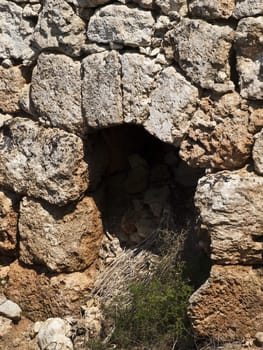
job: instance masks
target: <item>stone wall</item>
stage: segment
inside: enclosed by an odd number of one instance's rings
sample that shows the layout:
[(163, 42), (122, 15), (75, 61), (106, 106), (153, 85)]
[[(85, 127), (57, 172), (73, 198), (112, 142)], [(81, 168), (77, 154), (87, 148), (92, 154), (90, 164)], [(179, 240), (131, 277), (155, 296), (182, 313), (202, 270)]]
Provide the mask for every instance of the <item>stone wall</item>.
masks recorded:
[[(1, 280), (3, 293), (20, 305), (24, 313), (33, 320), (76, 313), (87, 297), (98, 272), (98, 256), (106, 228), (102, 220), (103, 196), (101, 192), (106, 176), (123, 169), (124, 140), (127, 134), (109, 128), (129, 124), (139, 126), (167, 146), (161, 157), (167, 161), (150, 165), (136, 152), (137, 135), (126, 138), (136, 147), (128, 154), (128, 176), (121, 182), (129, 195), (143, 192), (143, 199), (133, 198), (133, 207), (123, 214), (122, 221), (127, 240), (136, 243), (155, 228), (168, 201), (167, 180), (176, 166), (175, 177), (185, 167), (194, 174), (207, 173), (199, 181), (195, 196), (195, 205), (200, 215), (201, 229), (210, 236), (212, 268), (208, 281), (191, 296), (189, 313), (194, 329), (199, 335), (221, 340), (253, 338), (258, 331), (263, 332), (262, 254), (263, 248), (263, 131), (263, 0), (124, 0), (117, 2), (106, 0), (0, 0), (0, 6), (0, 226)], [(114, 178), (111, 189), (114, 196), (119, 187), (119, 178)], [(136, 230), (139, 238), (132, 235)]]

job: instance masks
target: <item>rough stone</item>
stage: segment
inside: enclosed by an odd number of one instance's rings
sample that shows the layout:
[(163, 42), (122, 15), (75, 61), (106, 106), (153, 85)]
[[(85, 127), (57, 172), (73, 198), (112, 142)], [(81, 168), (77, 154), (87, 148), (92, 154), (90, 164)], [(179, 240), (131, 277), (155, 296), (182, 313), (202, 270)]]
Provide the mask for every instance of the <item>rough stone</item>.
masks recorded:
[(239, 22), (236, 30), (235, 41), (235, 45), (237, 53), (237, 69), (239, 76), (240, 93), (242, 97), (254, 100), (263, 100), (263, 88), (262, 73), (263, 43), (262, 39), (263, 35), (263, 16), (254, 18), (250, 17), (242, 19)]
[(255, 170), (258, 174), (263, 175), (263, 128), (262, 131), (255, 136), (255, 143), (253, 149), (253, 157)]
[(13, 116), (8, 114), (4, 114), (0, 113), (0, 128), (4, 127), (3, 126), (7, 121), (12, 119), (13, 117)]
[(2, 316), (0, 316), (0, 338), (2, 341), (11, 330), (12, 328), (12, 320)]
[(257, 345), (261, 346), (262, 348), (263, 344), (263, 332), (257, 332), (255, 336), (256, 341)]
[(6, 300), (6, 301), (0, 304), (0, 315), (14, 321), (19, 321), (21, 317), (21, 313), (22, 311), (20, 307), (15, 303), (10, 300)]
[(262, 212), (263, 190), (263, 177), (243, 169), (236, 172), (221, 172), (203, 177), (199, 181), (195, 196), (195, 205), (199, 210), (203, 229), (207, 230), (211, 241), (211, 259), (221, 264), (262, 264), (262, 254), (263, 246), (262, 242), (263, 222)]
[(210, 19), (227, 19), (231, 16), (233, 11), (235, 7), (235, 0), (217, 0), (213, 1), (207, 0), (190, 0), (189, 5), (190, 14), (195, 17), (199, 18)]
[(160, 7), (162, 11), (164, 14), (168, 14), (169, 12), (174, 11), (178, 12), (178, 14), (182, 16), (186, 16), (188, 11), (187, 2), (186, 0), (155, 0), (155, 4)]
[(64, 205), (70, 201), (76, 200), (87, 189), (88, 185), (87, 165), (83, 159), (84, 155), (83, 146), (81, 139), (74, 135), (58, 129), (52, 129), (41, 127), (37, 123), (27, 119), (17, 117), (6, 123), (2, 129), (0, 135), (0, 162), (2, 165), (0, 171), (0, 183), (2, 186), (9, 187), (16, 192), (44, 199), (53, 204)]
[(151, 92), (154, 87), (156, 73), (161, 70), (161, 65), (155, 63), (153, 59), (137, 53), (126, 53), (121, 56), (122, 74), (123, 102), (123, 107), (124, 121), (127, 123), (134, 123), (141, 124), (149, 116), (149, 108), (151, 100)]
[(82, 91), (84, 116), (86, 119), (88, 126), (95, 128), (101, 128), (122, 123), (123, 122), (122, 107), (121, 78), (121, 67), (119, 55), (115, 50), (110, 52), (104, 52), (91, 55), (87, 57), (82, 61), (83, 75)]
[(63, 317), (67, 315), (79, 315), (81, 305), (83, 305), (89, 296), (90, 291), (93, 286), (96, 271), (93, 267), (81, 272), (76, 272), (67, 274), (51, 275), (50, 276), (39, 270), (37, 271), (23, 267), (16, 261), (11, 264), (8, 277), (9, 279), (8, 285), (4, 291), (8, 298), (19, 304), (22, 309), (25, 316), (34, 321), (44, 320), (50, 317)]
[(186, 136), (181, 145), (180, 154), (181, 158), (191, 166), (195, 167), (224, 169), (231, 169), (243, 166), (250, 156), (253, 144), (253, 135), (249, 131), (249, 116), (248, 107), (237, 93), (230, 93), (218, 98), (203, 98), (200, 102), (199, 107), (194, 114)]
[(263, 295), (262, 288), (263, 278), (261, 269), (254, 269), (250, 266), (218, 266), (216, 265), (212, 267), (210, 276), (207, 282), (200, 287), (190, 298), (189, 314), (195, 331), (201, 336), (223, 341), (242, 339), (253, 339), (256, 332), (263, 331)]
[(0, 19), (0, 26), (1, 30), (0, 37), (0, 59), (22, 60), (25, 62), (31, 59), (34, 54), (30, 46), (31, 35), (33, 31), (33, 27), (32, 22), (25, 20), (22, 13), (23, 9), (11, 1), (1, 0), (0, 7), (1, 18)]
[(81, 55), (85, 48), (86, 42), (86, 26), (84, 21), (77, 15), (75, 13), (70, 5), (64, 0), (45, 0), (41, 11), (39, 15), (38, 20), (32, 39), (32, 43), (38, 50), (49, 49), (54, 49), (73, 57)]
[(52, 126), (64, 129), (68, 131), (82, 135), (85, 131), (81, 108), (81, 87), (80, 66), (80, 62), (75, 62), (70, 58), (64, 55), (59, 55), (43, 53), (38, 57), (37, 65), (34, 69), (32, 77), (31, 94), (32, 105), (33, 111), (38, 115), (40, 120), (47, 121)]
[(234, 90), (234, 85), (230, 78), (230, 72), (229, 57), (230, 51), (234, 37), (234, 31), (228, 26), (223, 26), (213, 25), (202, 20), (182, 19), (169, 34), (173, 46), (175, 59), (179, 64), (181, 68), (190, 79), (195, 83), (206, 89), (210, 89), (222, 93)]
[(38, 343), (41, 350), (51, 350), (57, 348), (64, 350), (73, 350), (73, 345), (70, 339), (67, 335), (70, 331), (70, 325), (64, 320), (60, 318), (50, 318), (43, 322), (40, 326), (37, 337)]
[(15, 67), (11, 67), (7, 69), (0, 66), (0, 110), (6, 113), (13, 113), (19, 111), (20, 107), (19, 106), (19, 98), (22, 89), (25, 83), (25, 79), (22, 74), (20, 67), (16, 66)]
[(20, 260), (28, 265), (43, 264), (50, 270), (56, 272), (75, 272), (85, 269), (95, 261), (98, 255), (103, 229), (99, 211), (94, 201), (91, 197), (86, 197), (76, 205), (60, 208), (48, 205), (42, 204), (36, 200), (24, 198), (20, 205), (20, 217), (19, 221), (20, 243)]
[(263, 14), (263, 0), (237, 0), (235, 9), (233, 12), (233, 16), (238, 19), (244, 17), (256, 16), (257, 15)]
[(13, 195), (0, 191), (0, 252), (2, 256), (13, 256), (16, 254), (17, 238), (17, 222), (18, 214), (16, 209), (17, 201)]
[(158, 138), (162, 141), (179, 146), (180, 143), (189, 125), (192, 114), (194, 111), (198, 96), (198, 89), (193, 86), (173, 67), (167, 67), (159, 75), (156, 82), (156, 86), (151, 95), (151, 102), (149, 118), (143, 123), (146, 130)]
[(90, 19), (87, 34), (89, 39), (95, 42), (107, 44), (114, 43), (130, 46), (145, 46), (150, 45), (153, 26), (155, 22), (150, 11), (139, 9), (129, 5), (128, 6), (120, 4), (111, 4), (97, 10), (94, 15)]

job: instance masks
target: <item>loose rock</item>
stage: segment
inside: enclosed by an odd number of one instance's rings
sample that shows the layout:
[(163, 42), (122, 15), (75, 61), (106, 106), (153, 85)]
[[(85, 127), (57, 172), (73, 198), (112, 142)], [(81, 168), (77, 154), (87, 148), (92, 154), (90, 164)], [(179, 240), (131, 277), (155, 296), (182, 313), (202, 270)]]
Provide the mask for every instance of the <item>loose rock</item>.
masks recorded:
[(235, 7), (235, 0), (217, 0), (213, 1), (207, 0), (190, 0), (189, 4), (189, 8), (191, 15), (198, 18), (211, 19), (225, 19), (230, 18)]
[(258, 15), (263, 14), (263, 0), (237, 0), (236, 3), (236, 7), (234, 11), (233, 12), (233, 16), (238, 19), (244, 17), (254, 16)]
[(169, 12), (174, 11), (178, 12), (178, 14), (182, 16), (186, 16), (188, 11), (187, 5), (187, 1), (185, 0), (155, 0), (156, 5), (159, 6), (164, 14), (168, 14)]
[(7, 300), (0, 304), (0, 315), (5, 317), (14, 321), (19, 321), (21, 317), (21, 313), (22, 311), (20, 307), (15, 303), (10, 300)]
[(259, 175), (263, 175), (263, 130), (255, 136), (255, 143), (253, 149), (253, 157), (255, 170)]

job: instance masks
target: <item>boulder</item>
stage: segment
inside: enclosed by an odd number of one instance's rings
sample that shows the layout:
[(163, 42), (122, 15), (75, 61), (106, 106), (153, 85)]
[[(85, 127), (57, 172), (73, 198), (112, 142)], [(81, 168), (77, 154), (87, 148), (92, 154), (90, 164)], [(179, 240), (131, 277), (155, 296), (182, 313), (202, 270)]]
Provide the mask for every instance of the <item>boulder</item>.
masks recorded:
[(98, 255), (101, 240), (103, 233), (103, 228), (100, 213), (92, 197), (85, 197), (79, 203), (61, 208), (42, 203), (32, 199), (24, 198), (20, 205), (19, 231), (20, 233), (20, 249), (19, 260), (28, 265), (40, 264), (46, 266), (50, 271), (57, 272), (74, 272), (83, 270), (92, 264), (96, 259)]
[(27, 119), (18, 117), (6, 122), (0, 133), (0, 162), (2, 165), (0, 169), (0, 184), (13, 190), (18, 193), (44, 199), (53, 204), (64, 205), (70, 201), (78, 199), (82, 193), (84, 193), (88, 186), (87, 164), (83, 159), (84, 155), (83, 146), (81, 139), (74, 135), (58, 129), (53, 129), (41, 127), (37, 123)]
[(204, 98), (200, 101), (198, 110), (193, 114), (187, 134), (181, 145), (180, 154), (181, 158), (191, 166), (205, 168), (230, 169), (242, 167), (250, 157), (253, 144), (253, 134), (249, 132), (250, 115), (246, 104), (237, 93), (231, 93), (218, 97), (212, 98), (210, 97)]
[(31, 98), (33, 111), (38, 116), (40, 121), (46, 122), (54, 127), (60, 128), (76, 134), (83, 135), (85, 131), (81, 108), (81, 86), (80, 63), (74, 61), (69, 57), (59, 54), (42, 53), (38, 58), (37, 64), (33, 71), (31, 90)]
[(115, 51), (92, 54), (86, 57), (82, 62), (83, 75), (82, 90), (82, 96), (84, 116), (88, 125), (93, 128), (103, 128), (105, 127), (119, 124), (123, 122), (122, 107), (121, 76), (121, 67), (119, 54)]
[(156, 80), (156, 86), (151, 95), (151, 105), (149, 111), (149, 116), (143, 125), (147, 131), (162, 141), (179, 146), (188, 128), (192, 114), (195, 110), (196, 103), (198, 98), (198, 89), (189, 83), (175, 68), (171, 66), (164, 69), (160, 74)]
[(115, 4), (105, 6), (97, 10), (93, 16), (91, 16), (88, 26), (87, 35), (89, 40), (99, 43), (108, 44), (112, 43), (121, 44), (127, 46), (137, 47), (140, 46), (148, 46), (151, 41), (152, 32), (155, 21), (150, 11), (142, 10), (131, 5)]
[(225, 171), (205, 176), (199, 180), (195, 196), (195, 205), (199, 210), (203, 229), (207, 230), (211, 241), (211, 259), (219, 264), (262, 264), (262, 255), (263, 245), (262, 241), (263, 223), (262, 209), (263, 195), (263, 177), (259, 176), (252, 172), (244, 169), (234, 172), (229, 172)]
[(259, 175), (263, 175), (263, 128), (262, 131), (259, 133), (255, 135), (255, 141), (253, 149), (253, 157), (255, 170)]
[(169, 33), (170, 38), (174, 52), (174, 56), (176, 61), (184, 72), (194, 83), (199, 85), (203, 88), (215, 91), (221, 93), (234, 90), (234, 85), (230, 78), (230, 70), (229, 57), (232, 44), (234, 37), (234, 31), (228, 26), (221, 26), (208, 23), (202, 20), (192, 19), (187, 19), (183, 18)]
[(235, 46), (237, 54), (237, 70), (239, 74), (239, 79), (240, 93), (242, 97), (253, 100), (263, 100), (263, 92), (262, 69), (263, 41), (262, 43), (263, 29), (263, 16), (253, 18), (249, 17), (239, 20), (235, 36)]
[(73, 57), (80, 56), (85, 49), (86, 41), (86, 24), (74, 11), (72, 7), (64, 0), (45, 0), (38, 18), (38, 21), (32, 37), (32, 44), (37, 50), (52, 49), (66, 54)]
[(263, 282), (262, 269), (255, 269), (251, 266), (220, 266), (214, 265), (209, 278), (190, 298), (189, 314), (194, 330), (199, 336), (220, 341), (233, 341), (237, 339), (253, 339), (256, 333), (263, 331), (263, 297), (262, 284)]

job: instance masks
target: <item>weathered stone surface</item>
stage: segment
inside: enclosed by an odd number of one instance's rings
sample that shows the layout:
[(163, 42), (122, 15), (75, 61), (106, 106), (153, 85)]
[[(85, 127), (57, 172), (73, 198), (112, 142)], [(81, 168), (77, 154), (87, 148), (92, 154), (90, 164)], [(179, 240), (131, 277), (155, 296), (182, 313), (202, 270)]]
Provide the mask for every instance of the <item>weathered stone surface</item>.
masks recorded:
[(82, 91), (84, 116), (86, 119), (88, 126), (95, 128), (101, 128), (122, 123), (123, 119), (122, 112), (121, 74), (121, 67), (119, 55), (115, 50), (110, 52), (104, 52), (90, 55), (82, 61), (83, 75)]
[(174, 11), (178, 12), (181, 16), (186, 16), (188, 11), (187, 5), (187, 1), (185, 0), (155, 0), (155, 4), (161, 8), (161, 9), (164, 14), (168, 14), (169, 12)]
[(2, 165), (0, 169), (0, 185), (11, 188), (16, 192), (29, 195), (38, 198), (42, 198), (53, 204), (64, 205), (70, 201), (76, 200), (87, 188), (88, 184), (87, 165), (83, 159), (84, 155), (83, 146), (81, 139), (74, 135), (58, 129), (50, 129), (39, 126), (37, 123), (30, 120), (17, 117), (5, 124), (0, 133), (0, 162)]
[(20, 107), (19, 106), (19, 97), (22, 89), (25, 83), (25, 80), (22, 74), (20, 67), (11, 67), (7, 69), (0, 66), (0, 110), (6, 113), (11, 113), (19, 111)]
[(75, 62), (70, 58), (64, 55), (59, 55), (43, 53), (38, 57), (37, 65), (34, 69), (32, 79), (31, 92), (32, 106), (38, 116), (42, 118), (39, 119), (47, 120), (52, 126), (64, 129), (70, 132), (76, 133), (80, 135), (84, 133), (84, 125), (81, 108), (81, 87), (80, 66), (80, 62)]
[(263, 14), (263, 0), (237, 0), (235, 9), (233, 12), (233, 16), (236, 18), (240, 18), (244, 17), (255, 16), (261, 14)]
[(9, 319), (5, 317), (0, 316), (0, 340), (3, 340), (6, 336), (12, 329), (12, 320)]
[(255, 136), (255, 143), (253, 149), (253, 155), (254, 165), (255, 169), (258, 174), (263, 175), (263, 128), (262, 131)]
[(230, 17), (235, 7), (235, 0), (217, 0), (213, 1), (207, 0), (190, 0), (189, 4), (189, 8), (191, 15), (198, 18), (211, 19), (226, 19)]
[(186, 136), (181, 145), (180, 154), (181, 158), (191, 166), (207, 168), (231, 169), (243, 166), (250, 156), (253, 143), (253, 135), (248, 131), (249, 123), (249, 114), (247, 106), (237, 93), (229, 93), (217, 99), (203, 98), (200, 102), (198, 110), (194, 114)]
[(239, 76), (240, 93), (242, 97), (254, 100), (263, 100), (262, 62), (263, 52), (263, 43), (262, 39), (263, 35), (263, 16), (254, 18), (251, 17), (245, 18), (239, 21), (236, 31), (235, 40), (235, 45), (237, 53), (237, 69)]
[(201, 178), (198, 184), (195, 196), (195, 205), (199, 210), (203, 229), (207, 230), (210, 236), (211, 242), (211, 258), (218, 263), (223, 264), (262, 264), (262, 255), (263, 245), (262, 241), (263, 223), (262, 209), (263, 197), (263, 178), (245, 170), (241, 170), (237, 172), (221, 172)]
[(22, 311), (20, 307), (15, 303), (10, 300), (7, 300), (2, 303), (0, 303), (0, 315), (10, 319), (14, 321), (19, 321), (21, 317), (21, 313)]
[(12, 256), (16, 253), (17, 239), (17, 220), (18, 214), (16, 210), (17, 202), (14, 196), (0, 191), (0, 253), (3, 257), (5, 255)]
[(233, 30), (228, 26), (223, 26), (213, 25), (201, 20), (182, 19), (176, 27), (169, 34), (173, 46), (175, 59), (179, 64), (182, 69), (191, 80), (195, 83), (206, 89), (211, 89), (220, 93), (234, 90), (234, 85), (230, 78), (229, 54), (234, 36)]
[(33, 44), (39, 50), (48, 49), (56, 49), (60, 52), (62, 52), (70, 56), (79, 56), (85, 48), (86, 42), (86, 35), (85, 22), (80, 17), (76, 15), (71, 6), (64, 0), (45, 0), (41, 11), (38, 18), (38, 22), (35, 29), (32, 40)]
[(100, 43), (115, 43), (130, 46), (145, 46), (150, 45), (153, 26), (155, 22), (150, 11), (139, 9), (129, 5), (128, 6), (120, 4), (112, 4), (98, 9), (90, 19), (87, 32), (88, 38), (92, 41)]
[(92, 268), (82, 272), (78, 272), (67, 274), (63, 274), (48, 277), (45, 273), (37, 272), (34, 270), (23, 267), (16, 261), (11, 264), (8, 277), (9, 282), (5, 292), (8, 298), (19, 304), (22, 309), (25, 316), (35, 321), (44, 320), (49, 317), (62, 317), (68, 315), (80, 315), (80, 306), (84, 304), (88, 297), (94, 281), (96, 271)]
[(193, 86), (173, 67), (168, 67), (163, 70), (156, 81), (156, 86), (151, 95), (150, 117), (143, 123), (146, 130), (161, 140), (165, 142), (171, 143), (177, 146), (179, 145), (189, 125), (192, 114), (194, 111), (198, 96), (198, 89)]
[(22, 8), (11, 1), (1, 0), (0, 7), (1, 18), (0, 19), (0, 26), (1, 30), (0, 37), (0, 59), (13, 59), (17, 60), (20, 59), (25, 61), (31, 58), (33, 54), (30, 44), (31, 35), (33, 31), (33, 27), (31, 22), (24, 19), (22, 14), (23, 10)]
[(60, 318), (50, 318), (43, 322), (40, 326), (37, 336), (38, 343), (41, 350), (51, 350), (55, 348), (59, 348), (63, 350), (73, 350), (73, 345), (70, 339), (67, 335), (69, 335), (70, 331), (70, 325), (64, 320)]
[(149, 107), (151, 100), (151, 92), (154, 88), (155, 76), (161, 69), (161, 65), (155, 63), (154, 60), (143, 55), (135, 53), (126, 53), (121, 56), (122, 74), (123, 102), (123, 107), (124, 121), (128, 123), (131, 122), (140, 124), (149, 116)]
[(43, 204), (35, 200), (24, 198), (21, 203), (20, 208), (19, 230), (20, 234), (20, 261), (30, 265), (39, 264), (43, 264), (50, 270), (56, 272), (66, 271), (67, 272), (74, 272), (82, 270), (86, 268), (94, 262), (97, 258), (100, 244), (103, 233), (102, 223), (98, 209), (94, 201), (91, 197), (86, 197), (76, 205), (60, 208)]
[(0, 128), (4, 127), (3, 126), (7, 121), (12, 119), (13, 118), (12, 116), (8, 114), (4, 114), (0, 113)]
[(253, 339), (257, 331), (263, 331), (263, 294), (262, 290), (263, 278), (261, 269), (253, 269), (253, 267), (237, 266), (213, 266), (211, 272), (210, 278), (191, 296), (190, 303), (189, 314), (195, 331), (201, 336), (216, 339), (217, 341), (224, 340), (232, 340), (248, 338)]

